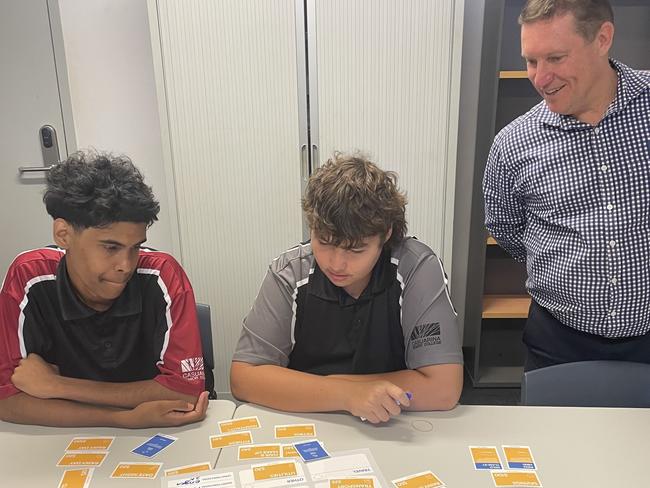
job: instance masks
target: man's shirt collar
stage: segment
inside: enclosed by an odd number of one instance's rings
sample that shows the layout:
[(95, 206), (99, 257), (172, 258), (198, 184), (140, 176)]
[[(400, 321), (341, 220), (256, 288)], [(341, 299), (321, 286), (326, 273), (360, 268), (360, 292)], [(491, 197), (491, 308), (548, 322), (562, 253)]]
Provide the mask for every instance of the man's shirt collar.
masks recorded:
[[(644, 79), (640, 76), (632, 69), (620, 62), (610, 58), (610, 65), (616, 70), (618, 79), (615, 99), (611, 103), (604, 117), (605, 118), (624, 109), (627, 105), (644, 91), (650, 88), (650, 82)], [(556, 127), (567, 130), (586, 129), (592, 128), (591, 126), (577, 119), (572, 115), (564, 115), (555, 113), (548, 109), (544, 100), (541, 104), (542, 106), (538, 118), (541, 124)]]

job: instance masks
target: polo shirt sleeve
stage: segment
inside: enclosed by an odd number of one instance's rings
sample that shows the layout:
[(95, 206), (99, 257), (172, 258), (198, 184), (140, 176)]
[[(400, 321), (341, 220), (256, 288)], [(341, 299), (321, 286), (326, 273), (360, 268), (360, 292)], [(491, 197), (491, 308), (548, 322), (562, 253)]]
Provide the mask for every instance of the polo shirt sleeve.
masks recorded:
[(402, 296), (402, 326), (405, 344), (405, 361), (408, 369), (417, 369), (425, 366), (450, 363), (459, 364), (463, 362), (457, 318), (448, 293), (446, 278), (441, 261), (431, 250), (425, 254), (421, 255), (414, 266), (403, 275), (404, 285)]
[(513, 172), (508, 170), (503, 147), (505, 135), (502, 131), (495, 140), (490, 151), (484, 175), (483, 186), (485, 209), (485, 224), (488, 230), (501, 247), (507, 251), (516, 261), (525, 262), (526, 256), (526, 251), (523, 241), (526, 220), (524, 205), (516, 194), (514, 188), (514, 177)]
[(289, 363), (289, 355), (293, 349), (292, 337), (294, 290), (293, 279), (290, 267), (280, 272), (271, 266), (265, 276), (251, 310), (244, 320), (241, 334), (232, 361), (240, 361), (255, 365), (271, 364), (286, 367)]
[(185, 273), (179, 264), (170, 256), (169, 261), (162, 266), (160, 272), (160, 277), (167, 290), (163, 290), (167, 307), (164, 314), (167, 330), (167, 336), (163, 344), (160, 359), (157, 364), (160, 374), (153, 379), (169, 389), (188, 395), (197, 396), (205, 389), (205, 375), (200, 334), (193, 291)]
[[(19, 392), (19, 390), (11, 383), (11, 377), (22, 356), (20, 352), (20, 348), (18, 336), (18, 328), (20, 311), (18, 302), (13, 298), (7, 290), (3, 289), (0, 293), (0, 401)], [(5, 279), (5, 288), (10, 285)]]

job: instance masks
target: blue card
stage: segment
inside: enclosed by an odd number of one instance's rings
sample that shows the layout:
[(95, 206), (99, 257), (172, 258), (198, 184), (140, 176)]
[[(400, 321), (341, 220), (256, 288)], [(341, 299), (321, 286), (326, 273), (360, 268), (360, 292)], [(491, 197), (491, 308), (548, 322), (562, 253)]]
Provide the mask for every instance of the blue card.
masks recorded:
[(304, 442), (293, 444), (296, 450), (305, 462), (321, 459), (329, 457), (329, 455), (322, 446), (319, 441), (315, 440)]
[(141, 455), (150, 458), (154, 456), (177, 440), (177, 438), (170, 436), (162, 434), (156, 434), (144, 443), (132, 450), (133, 453)]

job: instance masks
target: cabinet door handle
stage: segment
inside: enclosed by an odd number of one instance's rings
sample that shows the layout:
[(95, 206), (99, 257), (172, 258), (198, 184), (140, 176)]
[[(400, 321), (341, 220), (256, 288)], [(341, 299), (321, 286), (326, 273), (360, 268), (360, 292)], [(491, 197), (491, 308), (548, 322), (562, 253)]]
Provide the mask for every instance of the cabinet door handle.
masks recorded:
[(58, 141), (56, 131), (51, 125), (44, 125), (39, 130), (39, 138), (44, 164), (43, 166), (22, 166), (18, 168), (19, 174), (41, 172), (45, 172), (49, 171), (52, 165), (59, 163), (59, 154)]
[(318, 168), (319, 166), (319, 159), (318, 161), (319, 150), (318, 146), (316, 144), (312, 144), (312, 167), (314, 168)]
[(305, 182), (309, 177), (309, 161), (307, 155), (307, 151), (308, 145), (303, 143), (300, 147), (300, 151), (301, 173), (301, 177)]

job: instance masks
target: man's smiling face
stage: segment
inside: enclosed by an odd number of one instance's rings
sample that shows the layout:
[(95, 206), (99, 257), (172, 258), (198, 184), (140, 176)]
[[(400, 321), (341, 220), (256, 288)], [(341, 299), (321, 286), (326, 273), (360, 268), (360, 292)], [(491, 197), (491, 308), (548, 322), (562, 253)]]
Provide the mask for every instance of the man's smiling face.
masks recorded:
[(529, 80), (544, 99), (549, 109), (557, 114), (570, 115), (582, 120), (589, 113), (597, 109), (600, 102), (599, 93), (595, 88), (606, 74), (603, 70), (603, 56), (608, 56), (598, 34), (592, 42), (577, 33), (573, 14), (568, 14), (557, 15), (549, 19), (523, 24), (521, 30), (521, 38), (522, 56), (526, 61)]

